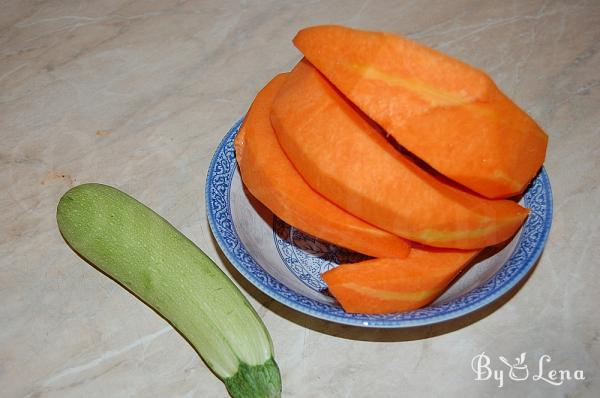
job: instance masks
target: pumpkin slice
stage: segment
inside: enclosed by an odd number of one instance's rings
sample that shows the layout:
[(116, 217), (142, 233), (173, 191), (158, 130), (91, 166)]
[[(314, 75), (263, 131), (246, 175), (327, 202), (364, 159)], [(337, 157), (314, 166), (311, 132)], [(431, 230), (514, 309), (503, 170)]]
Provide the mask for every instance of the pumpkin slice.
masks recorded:
[(443, 175), (489, 198), (501, 198), (521, 194), (542, 165), (545, 157), (548, 137), (530, 117), (501, 92), (485, 73), (460, 61), (410, 40), (386, 33), (361, 31), (338, 26), (319, 26), (300, 30), (293, 42), (311, 63), (347, 97), (403, 146)]
[(346, 312), (371, 314), (395, 312), (412, 310), (427, 305), (440, 295), (461, 270), (472, 260), (479, 251), (463, 251), (413, 247), (407, 258), (403, 259), (379, 258), (351, 264), (344, 264), (326, 272), (322, 276), (330, 292), (340, 303)]
[(361, 114), (306, 60), (302, 60), (289, 75), (279, 91), (272, 105), (271, 120), (281, 146), (296, 168), (313, 189), (352, 214), (370, 223), (404, 238), (432, 246), (467, 249), (481, 248), (504, 241), (514, 234), (529, 212), (513, 201), (484, 199), (448, 185), (426, 172), (396, 150), (366, 117)]
[(285, 79), (285, 74), (279, 74), (257, 95), (234, 142), (236, 154), (243, 182), (251, 193), (276, 215), (289, 224), (317, 237), (370, 256), (379, 257), (406, 257), (410, 249), (409, 244), (401, 238), (371, 225), (346, 212), (313, 190), (302, 178), (281, 149), (271, 125), (269, 114), (272, 101)]

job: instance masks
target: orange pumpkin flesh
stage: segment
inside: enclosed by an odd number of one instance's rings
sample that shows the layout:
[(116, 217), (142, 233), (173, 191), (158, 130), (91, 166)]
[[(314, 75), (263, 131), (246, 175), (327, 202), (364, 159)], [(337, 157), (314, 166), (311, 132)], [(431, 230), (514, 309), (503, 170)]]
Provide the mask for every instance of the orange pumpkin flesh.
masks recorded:
[(300, 30), (293, 42), (310, 62), (352, 102), (407, 149), (442, 174), (478, 193), (489, 198), (505, 198), (522, 193), (542, 165), (545, 157), (548, 137), (531, 118), (502, 93), (485, 73), (458, 60), (407, 39), (387, 33), (362, 31), (339, 26), (318, 26)]
[(406, 311), (422, 307), (430, 303), (441, 294), (456, 276), (475, 256), (479, 251), (464, 251), (423, 248), (413, 248), (407, 258), (403, 259), (379, 258), (351, 264), (343, 264), (321, 275), (329, 290), (340, 303), (346, 312), (371, 314)]
[(286, 222), (308, 233), (325, 240), (373, 257), (390, 257), (401, 258), (406, 257), (410, 249), (409, 244), (401, 238), (367, 223), (348, 213), (332, 203), (316, 192), (304, 181), (281, 149), (271, 125), (269, 115), (273, 99), (286, 78), (286, 74), (279, 74), (264, 89), (259, 92), (248, 113), (234, 142), (237, 159), (243, 182), (251, 193), (276, 215)]
[(374, 225), (404, 238), (432, 246), (449, 248), (476, 249), (504, 241), (515, 233), (529, 212), (513, 201), (484, 199), (446, 184), (424, 171), (398, 152), (367, 119), (361, 114), (307, 61), (303, 60), (295, 67), (281, 87), (271, 107), (271, 120), (281, 146), (296, 168), (312, 188), (350, 213)]

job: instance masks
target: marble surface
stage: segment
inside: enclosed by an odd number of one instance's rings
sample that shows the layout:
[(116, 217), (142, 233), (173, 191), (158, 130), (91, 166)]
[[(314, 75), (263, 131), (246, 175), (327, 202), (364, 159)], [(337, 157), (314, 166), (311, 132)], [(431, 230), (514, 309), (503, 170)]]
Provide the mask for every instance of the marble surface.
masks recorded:
[[(270, 330), (283, 376), (285, 397), (391, 397), (406, 396), (599, 397), (600, 324), (598, 276), (600, 252), (600, 5), (599, 1), (305, 1), (60, 1), (5, 0), (0, 8), (0, 292), (0, 396), (12, 397), (223, 397), (226, 391), (182, 337), (145, 305), (80, 259), (65, 245), (56, 228), (55, 208), (60, 195), (75, 184), (94, 181), (118, 186), (157, 210), (191, 238), (239, 282)], [(554, 223), (545, 252), (525, 284), (497, 303), (469, 317), (431, 327), (392, 331), (354, 329), (311, 319), (270, 300), (240, 278), (223, 259), (210, 234), (204, 208), (203, 187), (210, 157), (225, 132), (246, 110), (258, 89), (276, 73), (290, 68), (300, 57), (290, 40), (299, 28), (324, 22), (401, 33), (488, 70), (500, 87), (538, 121), (551, 137), (546, 166), (553, 185), (555, 205)], [(537, 372), (539, 358), (546, 353), (553, 359), (543, 368), (582, 370), (586, 380), (568, 380), (557, 387), (541, 380), (499, 382), (475, 380), (470, 360), (482, 351), (491, 357), (493, 368), (508, 370), (497, 357), (515, 358), (524, 351), (532, 372)]]

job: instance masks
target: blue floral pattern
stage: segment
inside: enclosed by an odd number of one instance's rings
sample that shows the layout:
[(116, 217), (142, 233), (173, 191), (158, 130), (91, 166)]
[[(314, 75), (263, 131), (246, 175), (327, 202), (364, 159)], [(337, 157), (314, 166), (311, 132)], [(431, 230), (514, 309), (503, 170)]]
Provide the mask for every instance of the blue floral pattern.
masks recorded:
[(339, 264), (356, 262), (365, 260), (369, 257), (319, 239), (291, 226), (274, 215), (273, 222), (273, 234), (275, 245), (282, 260), (288, 269), (299, 279), (312, 289), (326, 294), (327, 287), (319, 275)]
[[(345, 313), (339, 305), (320, 302), (293, 291), (266, 272), (255, 260), (241, 243), (232, 219), (230, 200), (231, 183), (237, 166), (233, 145), (233, 141), (241, 123), (241, 119), (230, 129), (217, 149), (209, 168), (205, 189), (207, 212), (212, 231), (223, 252), (241, 274), (263, 292), (286, 305), (304, 313), (323, 319), (345, 324), (368, 327), (395, 328), (432, 324), (461, 316), (490, 303), (511, 289), (531, 270), (542, 251), (550, 230), (553, 208), (551, 187), (547, 173), (542, 169), (524, 195), (524, 203), (531, 211), (513, 252), (498, 272), (483, 284), (458, 298), (413, 311), (377, 315)], [(320, 240), (291, 227), (275, 217), (273, 223), (273, 233), (274, 243), (284, 263), (304, 284), (317, 291), (323, 291), (325, 287), (319, 274), (341, 262), (351, 262), (363, 260), (363, 256)]]

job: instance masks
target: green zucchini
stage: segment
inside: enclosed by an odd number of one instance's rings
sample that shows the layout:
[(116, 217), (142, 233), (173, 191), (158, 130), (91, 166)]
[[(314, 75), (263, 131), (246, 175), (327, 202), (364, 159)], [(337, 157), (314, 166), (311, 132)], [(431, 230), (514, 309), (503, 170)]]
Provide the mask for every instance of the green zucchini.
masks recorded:
[(57, 210), (57, 220), (60, 231), (70, 246), (87, 260), (121, 284), (162, 315), (186, 337), (206, 363), (223, 382), (232, 397), (279, 397), (281, 393), (281, 380), (278, 366), (274, 360), (271, 338), (260, 318), (239, 290), (214, 262), (191, 241), (159, 215), (138, 201), (117, 189), (102, 184), (83, 184), (70, 189), (60, 200)]

